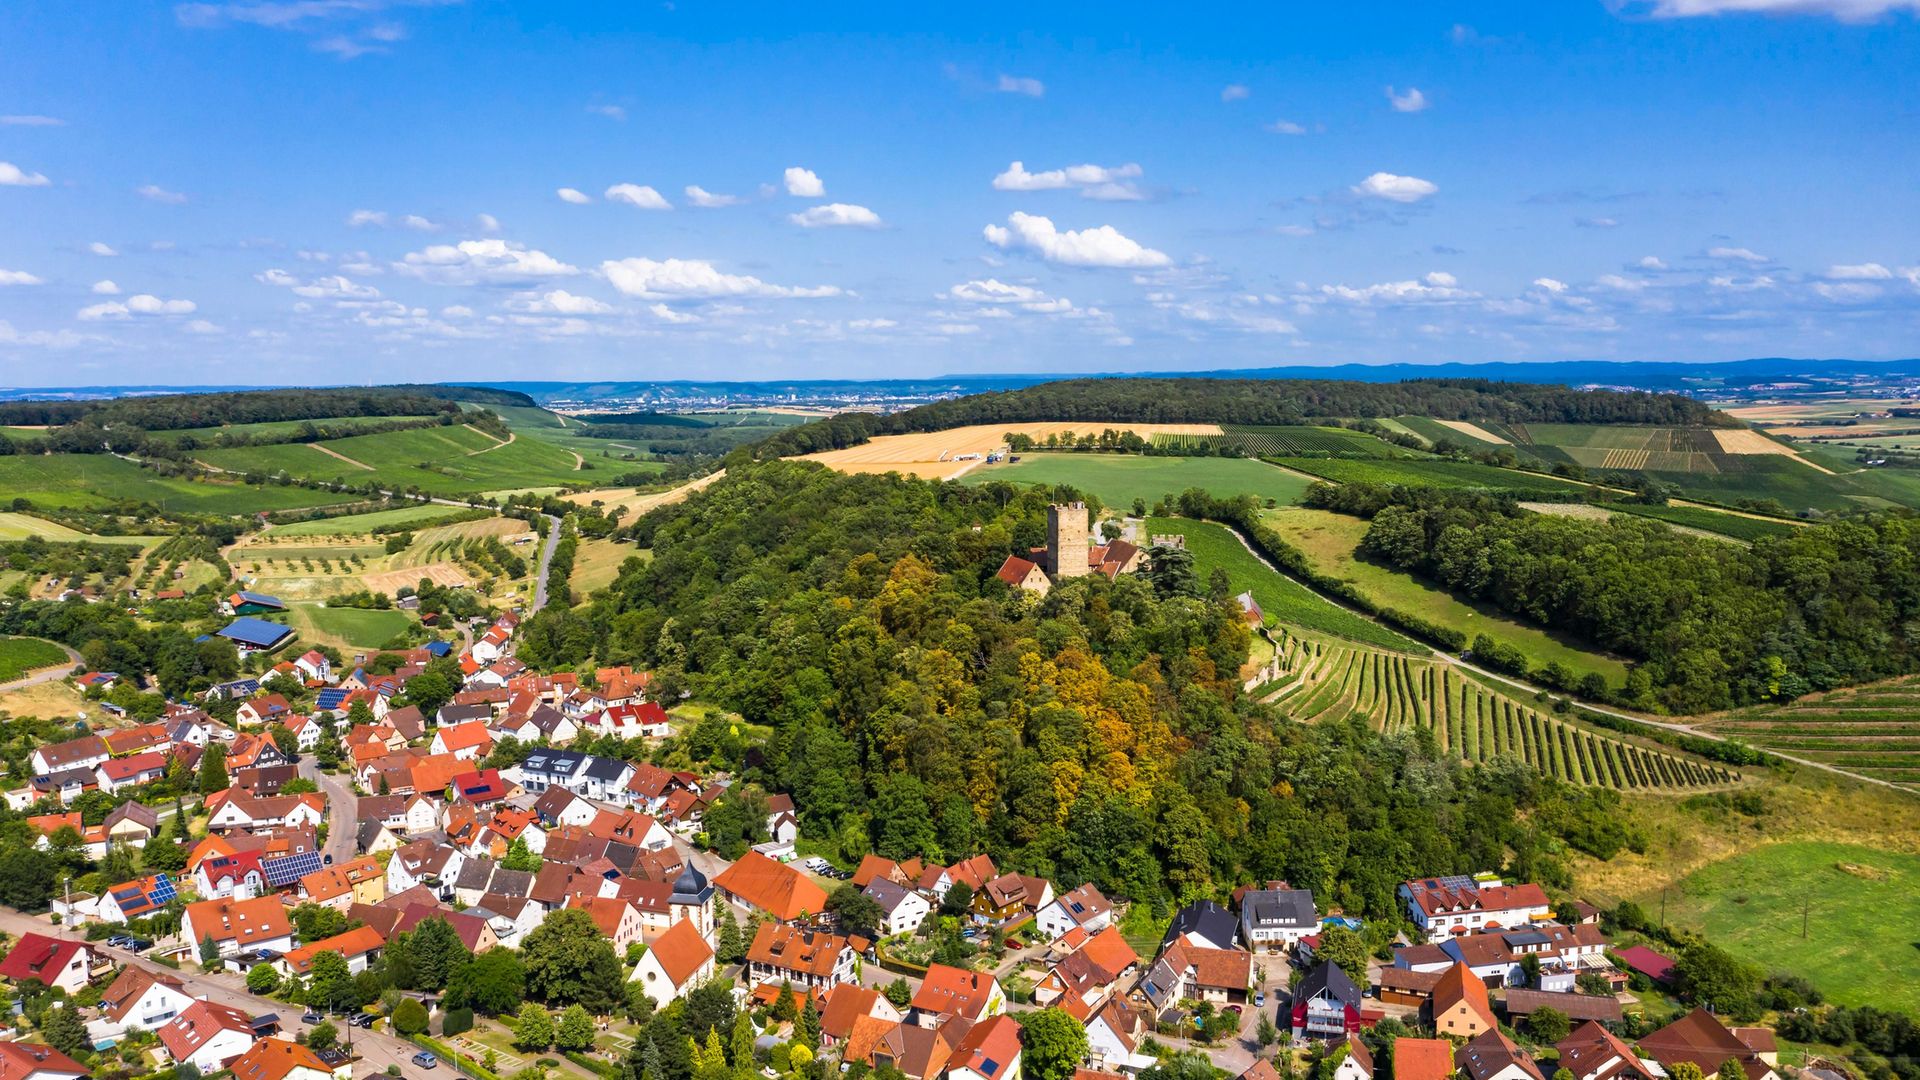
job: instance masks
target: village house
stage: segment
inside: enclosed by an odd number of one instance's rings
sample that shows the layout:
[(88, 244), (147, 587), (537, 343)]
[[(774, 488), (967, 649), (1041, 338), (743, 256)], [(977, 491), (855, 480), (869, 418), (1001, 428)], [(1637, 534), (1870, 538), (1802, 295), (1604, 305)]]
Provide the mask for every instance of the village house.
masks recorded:
[(167, 750), (171, 743), (166, 723), (157, 721), (128, 728), (105, 732), (101, 736), (113, 756), (122, 756), (153, 750)]
[(764, 911), (780, 922), (792, 922), (823, 913), (828, 895), (822, 888), (792, 868), (751, 850), (714, 878), (713, 883), (723, 898), (746, 907)]
[(911, 890), (889, 879), (881, 878), (868, 883), (862, 892), (881, 906), (884, 936), (915, 933), (933, 909), (929, 900), (917, 891)]
[(1735, 1061), (1751, 1080), (1779, 1080), (1774, 1061), (1768, 1059), (1776, 1053), (1770, 1029), (1729, 1029), (1720, 1020), (1703, 1008), (1697, 1009), (1639, 1040), (1639, 1050), (1670, 1074), (1676, 1065), (1686, 1062), (1699, 1066), (1703, 1072), (1712, 1074), (1729, 1060)]
[(149, 751), (126, 757), (111, 758), (99, 764), (96, 768), (99, 789), (111, 794), (118, 793), (124, 788), (138, 787), (161, 779), (165, 774), (170, 758), (163, 752)]
[(310, 650), (295, 659), (293, 663), (300, 671), (304, 679), (310, 682), (325, 683), (332, 681), (332, 671), (330, 662), (326, 656), (317, 650)]
[(1527, 961), (1530, 956), (1539, 967), (1538, 989), (1556, 992), (1572, 991), (1579, 975), (1597, 972), (1622, 987), (1627, 977), (1616, 969), (1606, 955), (1608, 941), (1597, 925), (1585, 922), (1570, 927), (1551, 922), (1537, 922), (1529, 926), (1481, 933), (1457, 933), (1440, 942), (1409, 946), (1396, 951), (1394, 966), (1422, 972), (1440, 972), (1456, 963), (1464, 963), (1489, 986), (1518, 987), (1528, 985)]
[(934, 963), (928, 969), (910, 1002), (910, 1021), (923, 1027), (937, 1027), (948, 1017), (959, 1017), (975, 1023), (1004, 1012), (1006, 1000), (1003, 988), (993, 974)]
[(275, 693), (257, 696), (241, 704), (235, 714), (235, 722), (245, 726), (257, 726), (280, 721), (292, 716), (291, 706), (282, 695)]
[(1601, 1022), (1590, 1020), (1573, 1029), (1567, 1037), (1556, 1044), (1559, 1067), (1566, 1068), (1578, 1080), (1654, 1080), (1662, 1075), (1664, 1068), (1657, 1069), (1649, 1065), (1623, 1040)]
[(982, 854), (942, 867), (933, 864), (924, 868), (916, 885), (938, 903), (956, 884), (965, 884), (976, 893), (990, 880), (999, 874), (990, 856)]
[(1543, 890), (1536, 884), (1506, 885), (1497, 878), (1449, 877), (1403, 882), (1397, 892), (1414, 924), (1425, 933), (1430, 941), (1439, 942), (1450, 935), (1492, 929), (1514, 929), (1551, 919), (1551, 905)]
[(361, 926), (286, 952), (275, 965), (283, 976), (297, 975), (304, 977), (310, 974), (315, 957), (324, 952), (339, 953), (347, 962), (349, 972), (356, 975), (366, 971), (386, 944), (386, 939), (373, 927)]
[(268, 891), (267, 876), (264, 869), (262, 852), (256, 849), (212, 856), (201, 860), (190, 877), (195, 892), (206, 898), (231, 899), (249, 899)]
[(97, 735), (89, 735), (59, 743), (36, 747), (28, 758), (35, 774), (46, 776), (72, 770), (93, 770), (110, 758), (110, 753), (105, 741)]
[(1623, 1010), (1619, 999), (1612, 995), (1596, 995), (1517, 988), (1507, 990), (1502, 1006), (1509, 1020), (1516, 1023), (1526, 1019), (1542, 1008), (1550, 1008), (1563, 1014), (1576, 1024), (1587, 1022), (1617, 1023), (1623, 1019)]
[(1415, 1038), (1402, 1036), (1394, 1041), (1392, 1065), (1394, 1080), (1451, 1080), (1456, 1074), (1455, 1043), (1446, 1039)]
[(1543, 1074), (1530, 1055), (1521, 1050), (1498, 1027), (1491, 1027), (1468, 1041), (1456, 1054), (1456, 1061), (1468, 1080), (1546, 1080)]
[(85, 988), (104, 961), (102, 956), (89, 945), (29, 932), (22, 935), (0, 963), (0, 976), (16, 984), (35, 978), (46, 986), (74, 994)]
[(1224, 908), (1209, 899), (1187, 905), (1177, 911), (1161, 943), (1163, 949), (1174, 944), (1183, 943), (1220, 951), (1233, 950), (1237, 945), (1238, 921)]
[(376, 859), (367, 854), (354, 859), (323, 868), (303, 876), (299, 881), (299, 894), (306, 900), (344, 913), (355, 903), (375, 904), (383, 900), (386, 894), (385, 870)]
[(599, 816), (600, 811), (592, 804), (563, 787), (554, 787), (544, 791), (534, 805), (534, 810), (542, 824), (550, 829), (566, 826), (587, 827)]
[[(211, 831), (223, 833), (239, 831), (254, 832), (269, 829), (293, 829), (316, 828), (325, 820), (326, 796), (316, 793), (276, 796), (261, 798), (230, 789), (211, 814), (208, 827)], [(216, 800), (209, 798), (210, 805)]]
[(1428, 1006), (1431, 1025), (1438, 1034), (1451, 1037), (1471, 1039), (1488, 1030), (1497, 1028), (1497, 1019), (1494, 1015), (1485, 983), (1464, 963), (1457, 963), (1440, 974)]
[[(494, 740), (485, 723), (480, 721), (470, 721), (451, 726), (441, 726), (435, 732), (431, 745), (431, 751), (436, 754), (450, 754), (463, 761), (472, 761), (484, 756), (491, 751)], [(477, 706), (483, 711), (487, 711), (484, 706)]]
[(1375, 1070), (1373, 1055), (1364, 1042), (1357, 1036), (1348, 1036), (1343, 1053), (1339, 1057), (1338, 1062), (1333, 1071), (1333, 1080), (1372, 1080)]
[(1021, 1026), (1009, 1015), (995, 1015), (984, 1022), (975, 1025), (962, 1036), (947, 1064), (946, 1080), (1010, 1080), (1019, 1076), (1022, 1053)]
[(88, 1075), (88, 1068), (54, 1048), (42, 1044), (25, 1042), (0, 1042), (0, 1080), (80, 1080)]
[(188, 905), (184, 912), (181, 933), (184, 940), (200, 943), (211, 938), (221, 958), (231, 958), (244, 951), (264, 950), (283, 953), (293, 947), (293, 934), (287, 918), (285, 906), (278, 897), (269, 895), (245, 900), (211, 899)]
[(1076, 1016), (1084, 1016), (1099, 1008), (1139, 966), (1140, 958), (1116, 927), (1110, 926), (1096, 935), (1077, 929), (1054, 942), (1051, 950), (1057, 957), (1034, 991), (1034, 1001), (1044, 1006), (1058, 1003)]
[(418, 835), (426, 833), (440, 827), (440, 808), (436, 801), (421, 793), (402, 795), (368, 796), (358, 799), (357, 813), (360, 821), (378, 821), (384, 826), (402, 833)]
[(684, 921), (673, 925), (653, 941), (632, 972), (630, 980), (638, 983), (656, 1008), (664, 1008), (669, 1002), (709, 979), (713, 975), (715, 955), (710, 945), (691, 922)]
[(1045, 879), (1014, 873), (1005, 873), (990, 879), (975, 893), (970, 909), (974, 921), (989, 924), (1002, 924), (1016, 921), (1034, 913), (1054, 900), (1052, 885)]
[(128, 964), (101, 996), (98, 1017), (87, 1024), (88, 1035), (96, 1041), (116, 1040), (129, 1031), (154, 1031), (184, 1012), (195, 1001), (179, 978), (163, 972), (155, 972), (136, 964)]
[(158, 1031), (161, 1044), (174, 1062), (193, 1065), (205, 1075), (217, 1072), (251, 1048), (256, 1038), (250, 1017), (242, 1011), (203, 999), (194, 1002)]
[(100, 897), (95, 909), (95, 918), (104, 923), (124, 924), (132, 919), (147, 917), (163, 909), (177, 894), (176, 886), (171, 876), (165, 873), (156, 873), (110, 888)]
[(441, 900), (451, 895), (454, 882), (466, 857), (458, 850), (430, 839), (419, 839), (406, 844), (395, 850), (387, 865), (387, 892), (390, 896), (424, 884)]
[(749, 985), (791, 983), (796, 993), (825, 989), (852, 980), (855, 954), (845, 937), (820, 931), (804, 930), (778, 923), (762, 923), (748, 949), (746, 973)]
[(1362, 1023), (1361, 1010), (1362, 994), (1351, 978), (1337, 964), (1323, 962), (1305, 976), (1292, 990), (1292, 1029), (1294, 1039), (1312, 1038), (1344, 1040), (1360, 1031)]
[(897, 1025), (903, 1016), (880, 991), (852, 983), (840, 983), (827, 991), (824, 1005), (820, 1010), (820, 1028), (823, 1044), (830, 1048), (841, 1046), (850, 1038), (859, 1021), (876, 1021), (885, 1025)]
[(1158, 1058), (1143, 1052), (1140, 1047), (1154, 1033), (1149, 1017), (1142, 1011), (1129, 1005), (1122, 995), (1115, 994), (1085, 1022), (1088, 1042), (1087, 1060), (1094, 1068), (1136, 1077), (1140, 1071), (1157, 1064)]
[(633, 905), (617, 897), (602, 897), (594, 896), (569, 905), (586, 911), (600, 929), (601, 935), (612, 942), (617, 953), (624, 955), (629, 945), (642, 941), (642, 917)]
[(330, 1066), (313, 1051), (305, 1046), (278, 1037), (260, 1039), (248, 1050), (228, 1065), (234, 1080), (351, 1080), (351, 1064), (343, 1058), (338, 1066)]
[(1165, 1010), (1184, 999), (1222, 1004), (1240, 1004), (1246, 1001), (1252, 973), (1252, 956), (1244, 951), (1209, 948), (1181, 940), (1165, 949), (1140, 984), (1140, 988), (1157, 1009)]
[(1049, 903), (1041, 907), (1036, 916), (1036, 926), (1040, 935), (1047, 940), (1058, 939), (1077, 927), (1093, 934), (1103, 930), (1112, 922), (1112, 905), (1093, 884), (1089, 882), (1056, 897)]
[(1319, 916), (1310, 890), (1283, 888), (1249, 890), (1242, 897), (1240, 903), (1240, 932), (1248, 948), (1285, 952), (1297, 945), (1301, 939), (1319, 931)]
[(139, 850), (160, 831), (159, 813), (151, 807), (141, 803), (128, 801), (110, 810), (102, 825), (108, 844), (122, 844)]

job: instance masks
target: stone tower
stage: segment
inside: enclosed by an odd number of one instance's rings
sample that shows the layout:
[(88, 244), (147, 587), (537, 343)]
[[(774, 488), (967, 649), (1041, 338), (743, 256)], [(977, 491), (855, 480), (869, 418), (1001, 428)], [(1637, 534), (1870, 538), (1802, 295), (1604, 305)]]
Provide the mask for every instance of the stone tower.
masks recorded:
[(1047, 553), (1045, 570), (1054, 579), (1087, 575), (1090, 571), (1088, 556), (1088, 511), (1083, 501), (1070, 504), (1049, 506), (1047, 516)]

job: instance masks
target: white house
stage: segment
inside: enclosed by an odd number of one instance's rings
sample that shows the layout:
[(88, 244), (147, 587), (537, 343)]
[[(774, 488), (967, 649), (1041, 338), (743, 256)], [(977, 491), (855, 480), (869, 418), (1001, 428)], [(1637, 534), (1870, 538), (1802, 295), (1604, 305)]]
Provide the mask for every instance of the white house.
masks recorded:
[(325, 819), (325, 796), (316, 793), (263, 797), (257, 797), (233, 791), (209, 818), (209, 829), (214, 832), (251, 831), (272, 828), (317, 828)]
[(175, 1063), (191, 1063), (205, 1075), (220, 1071), (228, 1062), (250, 1050), (256, 1040), (250, 1019), (243, 1011), (204, 1000), (192, 1003), (177, 1017), (159, 1030), (161, 1044)]
[(99, 956), (90, 945), (29, 932), (22, 935), (0, 963), (0, 976), (16, 984), (31, 979), (36, 979), (48, 987), (62, 990), (70, 994), (77, 993), (88, 985), (92, 971), (99, 961)]
[(332, 677), (330, 663), (325, 655), (316, 650), (310, 650), (293, 661), (307, 681), (330, 682)]
[(931, 902), (917, 891), (908, 889), (888, 879), (876, 878), (862, 891), (879, 905), (883, 913), (884, 934), (890, 936), (916, 932), (932, 910)]
[(109, 747), (99, 735), (88, 735), (83, 737), (56, 744), (43, 745), (35, 749), (30, 756), (30, 762), (36, 775), (46, 776), (69, 770), (82, 769), (92, 770), (110, 758)]
[(395, 851), (387, 866), (387, 892), (389, 896), (423, 883), (440, 884), (450, 891), (466, 857), (456, 848), (427, 839), (409, 842)]
[(1075, 928), (1084, 929), (1090, 935), (1105, 929), (1112, 922), (1112, 905), (1091, 882), (1057, 896), (1038, 910), (1036, 924), (1045, 940), (1056, 940)]
[(307, 715), (296, 715), (285, 724), (295, 737), (297, 749), (303, 752), (311, 752), (317, 747), (324, 733), (321, 724), (315, 717)]
[(195, 1000), (187, 991), (183, 982), (175, 976), (131, 964), (122, 970), (119, 976), (101, 996), (100, 1016), (86, 1025), (89, 1035), (98, 1041), (118, 1038), (130, 1030), (154, 1031), (191, 1007)]

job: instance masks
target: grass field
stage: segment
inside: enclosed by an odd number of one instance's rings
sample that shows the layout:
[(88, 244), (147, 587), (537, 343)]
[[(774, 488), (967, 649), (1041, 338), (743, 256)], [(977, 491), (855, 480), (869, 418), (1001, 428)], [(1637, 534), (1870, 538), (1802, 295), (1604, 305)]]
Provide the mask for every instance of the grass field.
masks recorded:
[(391, 509), (277, 526), (273, 530), (274, 535), (282, 537), (309, 536), (342, 536), (368, 533), (373, 529), (399, 525), (411, 525), (438, 520), (460, 512), (459, 508), (442, 505), (427, 504), (398, 507)]
[(1254, 456), (1272, 456), (1298, 454), (1332, 454), (1382, 456), (1398, 456), (1404, 452), (1369, 435), (1336, 427), (1294, 425), (1286, 426), (1224, 425), (1220, 435), (1158, 434), (1152, 440), (1154, 446), (1172, 449), (1217, 451), (1221, 446), (1232, 446), (1242, 453)]
[(1303, 723), (1363, 716), (1375, 729), (1389, 732), (1426, 729), (1442, 750), (1473, 763), (1505, 756), (1520, 759), (1541, 772), (1572, 783), (1641, 792), (1675, 792), (1723, 786), (1741, 779), (1722, 767), (1564, 720), (1505, 694), (1450, 663), (1288, 635), (1281, 640), (1282, 676), (1254, 690), (1255, 695), (1274, 704), (1284, 713)]
[(123, 544), (146, 545), (155, 542), (157, 538), (146, 536), (100, 536), (79, 531), (59, 523), (30, 515), (10, 511), (0, 513), (0, 541), (17, 540), (36, 537), (53, 542), (89, 542), (105, 544)]
[(1250, 591), (1270, 622), (1387, 648), (1420, 651), (1420, 646), (1360, 615), (1327, 601), (1298, 583), (1269, 568), (1251, 553), (1227, 527), (1183, 518), (1148, 518), (1144, 529), (1148, 537), (1175, 533), (1184, 536), (1196, 570), (1203, 582), (1215, 567), (1226, 569), (1234, 591)]
[[(1787, 971), (1805, 975), (1833, 1001), (1914, 1011), (1920, 1008), (1920, 951), (1913, 946), (1911, 928), (1920, 922), (1920, 857), (1862, 845), (1815, 842), (1791, 842), (1760, 847), (1696, 870), (1667, 892), (1668, 921), (1703, 930), (1712, 941), (1768, 971)], [(1641, 898), (1650, 911), (1658, 909), (1658, 892)]]
[(1788, 704), (1739, 710), (1706, 722), (1702, 725), (1719, 734), (1920, 791), (1920, 677), (1908, 677), (1807, 696)]
[(18, 637), (0, 637), (0, 682), (9, 682), (22, 676), (31, 671), (64, 663), (68, 656), (61, 647), (53, 643), (34, 638)]
[(973, 484), (994, 480), (1049, 485), (1068, 485), (1099, 499), (1106, 506), (1125, 511), (1136, 497), (1150, 504), (1191, 488), (1203, 488), (1218, 496), (1251, 495), (1285, 504), (1296, 503), (1311, 482), (1258, 460), (1204, 457), (1154, 457), (1134, 455), (1078, 453), (1033, 453), (1022, 455), (1019, 462), (980, 466), (964, 475), (962, 482)]
[(0, 456), (0, 490), (10, 498), (25, 497), (37, 505), (53, 508), (98, 508), (122, 500), (152, 504), (164, 511), (222, 514), (243, 514), (257, 511), (332, 505), (350, 500), (349, 496), (288, 486), (260, 486), (162, 477), (133, 463), (106, 455), (57, 454)]
[(590, 482), (598, 464), (584, 473), (577, 468), (573, 452), (531, 436), (504, 443), (478, 430), (460, 425), (355, 436), (312, 444), (289, 444), (197, 451), (194, 457), (218, 468), (247, 473), (278, 474), (359, 485), (371, 481), (389, 489), (416, 488), (442, 495), (468, 495), (494, 490)]
[(407, 612), (395, 610), (369, 610), (345, 608), (328, 608), (317, 605), (297, 604), (289, 611), (289, 623), (307, 641), (363, 650), (375, 648), (404, 632), (413, 619)]
[(425, 416), (357, 416), (302, 420), (274, 421), (238, 424), (216, 427), (181, 429), (151, 432), (152, 437), (176, 439), (183, 437), (192, 437), (203, 442), (223, 434), (244, 435), (256, 438), (275, 438), (293, 435), (301, 431), (310, 423), (316, 427), (334, 430), (358, 429), (398, 422), (424, 421), (433, 418)]
[(621, 567), (628, 558), (637, 557), (647, 559), (651, 557), (650, 550), (637, 548), (633, 544), (597, 539), (581, 541), (576, 553), (570, 586), (584, 600), (587, 595), (610, 584), (617, 576)]
[(1652, 518), (1673, 524), (1750, 541), (1766, 537), (1788, 535), (1801, 527), (1786, 521), (1772, 521), (1726, 513), (1698, 507), (1666, 505), (1623, 504), (1605, 504), (1609, 510)]
[(1380, 606), (1409, 613), (1465, 634), (1469, 640), (1483, 632), (1522, 651), (1538, 666), (1557, 660), (1579, 675), (1595, 671), (1615, 687), (1625, 683), (1626, 664), (1506, 616), (1489, 607), (1468, 604), (1409, 574), (1360, 560), (1355, 553), (1370, 524), (1364, 519), (1319, 510), (1292, 508), (1265, 512), (1263, 520), (1308, 557), (1315, 569), (1352, 583)]
[(1564, 492), (1580, 486), (1557, 478), (1473, 463), (1438, 460), (1370, 460), (1276, 457), (1268, 459), (1273, 463), (1339, 483), (1355, 482), (1465, 490), (1480, 489), (1524, 492), (1535, 491)]
[(0, 713), (20, 717), (54, 718), (94, 712), (97, 708), (64, 680), (54, 680), (0, 694)]

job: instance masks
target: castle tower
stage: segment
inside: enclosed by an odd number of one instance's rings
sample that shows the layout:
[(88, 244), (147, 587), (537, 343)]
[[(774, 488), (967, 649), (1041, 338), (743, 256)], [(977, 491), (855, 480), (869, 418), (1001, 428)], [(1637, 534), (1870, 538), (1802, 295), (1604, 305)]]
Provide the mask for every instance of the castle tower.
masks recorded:
[(1047, 514), (1047, 541), (1046, 572), (1054, 579), (1082, 576), (1090, 572), (1088, 557), (1088, 511), (1083, 501), (1070, 504), (1049, 506)]

